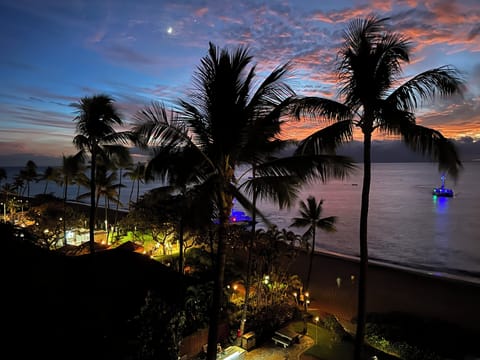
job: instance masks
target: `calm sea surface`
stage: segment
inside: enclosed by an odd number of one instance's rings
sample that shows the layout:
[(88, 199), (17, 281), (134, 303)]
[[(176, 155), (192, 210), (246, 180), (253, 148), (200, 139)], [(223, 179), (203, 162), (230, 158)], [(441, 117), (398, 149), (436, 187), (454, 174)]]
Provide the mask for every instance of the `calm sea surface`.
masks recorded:
[[(436, 165), (429, 163), (374, 163), (372, 170), (372, 183), (370, 197), (368, 234), (369, 253), (370, 259), (424, 271), (440, 276), (450, 275), (471, 281), (480, 282), (480, 233), (478, 228), (480, 216), (480, 162), (464, 163), (464, 169), (456, 183), (451, 179), (446, 179), (446, 187), (452, 188), (456, 195), (452, 198), (434, 198), (431, 193), (433, 188), (442, 185)], [(317, 232), (316, 248), (338, 253), (355, 256), (359, 256), (359, 222), (361, 199), (363, 166), (361, 163), (355, 175), (344, 181), (337, 181), (305, 187), (302, 192), (302, 200), (313, 194), (317, 200), (324, 199), (322, 216), (338, 216), (336, 233)], [(298, 216), (298, 208), (284, 211), (279, 211), (264, 203), (261, 207), (271, 220), (281, 228), (290, 226), (292, 217)]]
[[(455, 190), (454, 198), (434, 198), (431, 193), (433, 187), (440, 186), (440, 176), (434, 163), (373, 163), (368, 232), (369, 252), (371, 260), (428, 272), (440, 276), (450, 276), (480, 283), (480, 234), (478, 229), (480, 217), (480, 162), (464, 163), (464, 168), (457, 182), (447, 178), (446, 186)], [(359, 256), (359, 220), (362, 184), (362, 164), (359, 164), (356, 173), (344, 181), (331, 181), (325, 184), (319, 183), (303, 187), (299, 199), (305, 200), (310, 194), (324, 200), (322, 216), (337, 216), (337, 232), (333, 233), (317, 232), (317, 249), (352, 256)], [(289, 227), (293, 217), (298, 216), (298, 206), (288, 210), (279, 210), (270, 204), (262, 203), (258, 206), (268, 218), (281, 229)], [(125, 188), (121, 192), (122, 203), (128, 204), (132, 183), (124, 179)], [(43, 193), (45, 182), (31, 185), (30, 195)], [(60, 189), (50, 182), (46, 191), (61, 197)], [(10, 176), (18, 173), (20, 168), (6, 168)], [(140, 193), (155, 187), (154, 183), (142, 186)], [(69, 192), (72, 199), (76, 197), (77, 188), (72, 186)], [(304, 229), (289, 228), (300, 234)], [(39, 168), (37, 172), (42, 172), (44, 168)], [(133, 197), (135, 201), (136, 189)]]

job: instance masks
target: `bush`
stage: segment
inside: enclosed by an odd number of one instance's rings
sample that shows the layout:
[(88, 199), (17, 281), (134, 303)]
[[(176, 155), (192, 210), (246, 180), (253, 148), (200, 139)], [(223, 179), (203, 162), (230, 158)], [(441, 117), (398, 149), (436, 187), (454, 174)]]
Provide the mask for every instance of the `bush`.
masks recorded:
[(335, 316), (331, 314), (326, 315), (328, 316), (323, 317), (320, 321), (319, 325), (330, 331), (334, 334), (336, 342), (337, 341), (349, 339), (351, 338), (350, 334), (347, 332)]

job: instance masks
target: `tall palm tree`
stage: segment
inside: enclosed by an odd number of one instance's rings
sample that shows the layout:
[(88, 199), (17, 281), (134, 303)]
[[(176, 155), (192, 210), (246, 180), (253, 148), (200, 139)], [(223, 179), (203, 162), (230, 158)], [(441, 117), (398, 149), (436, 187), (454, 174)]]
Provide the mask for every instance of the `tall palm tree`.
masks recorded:
[(120, 115), (115, 106), (114, 101), (110, 96), (103, 94), (99, 94), (88, 97), (84, 97), (78, 102), (71, 105), (75, 108), (77, 114), (74, 120), (76, 123), (76, 135), (73, 140), (74, 145), (80, 150), (90, 155), (90, 207), (89, 220), (90, 252), (94, 253), (95, 249), (94, 242), (94, 234), (96, 207), (96, 180), (97, 162), (101, 159), (107, 159), (112, 153), (123, 153), (127, 157), (128, 149), (122, 145), (127, 143), (130, 139), (128, 132), (117, 132), (115, 127), (123, 125)]
[[(254, 89), (256, 66), (251, 66), (252, 58), (244, 47), (231, 53), (225, 49), (220, 50), (211, 43), (207, 56), (203, 57), (194, 77), (194, 88), (190, 95), (191, 103), (180, 99), (177, 120), (168, 122), (163, 108), (150, 108), (141, 112), (137, 118), (139, 122), (135, 131), (145, 143), (163, 148), (171, 153), (189, 154), (189, 170), (188, 187), (194, 186), (198, 194), (206, 198), (205, 204), (210, 204), (213, 211), (210, 217), (217, 225), (216, 267), (209, 328), (207, 360), (215, 360), (219, 321), (222, 301), (228, 226), (234, 198), (248, 211), (252, 211), (252, 204), (239, 188), (236, 173), (239, 165), (256, 163), (270, 155), (269, 143), (275, 140), (280, 132), (280, 118), (294, 93), (284, 80), (289, 68), (288, 64), (277, 68)], [(259, 199), (270, 198), (282, 206), (290, 205), (300, 179), (312, 177), (324, 168), (317, 160), (309, 162), (309, 172), (302, 172), (298, 161), (283, 162), (279, 160), (262, 169), (263, 182), (258, 181), (242, 189), (248, 193), (255, 189)]]
[(316, 228), (328, 232), (335, 232), (336, 230), (335, 224), (337, 219), (335, 216), (321, 218), (322, 210), (323, 200), (317, 201), (314, 196), (309, 196), (306, 202), (302, 200), (299, 204), (299, 216), (292, 219), (293, 221), (290, 227), (308, 228), (302, 237), (305, 241), (311, 239), (311, 245), (308, 269), (305, 285), (305, 291), (308, 292), (310, 283), (313, 261), (315, 252), (316, 234)]
[[(463, 81), (455, 68), (444, 66), (425, 71), (401, 83), (402, 64), (409, 63), (411, 44), (406, 37), (388, 28), (387, 19), (371, 16), (365, 19), (354, 19), (344, 32), (344, 42), (339, 52), (339, 62), (337, 67), (340, 87), (339, 94), (344, 103), (329, 99), (314, 97), (300, 99), (293, 113), (299, 118), (307, 115), (335, 121), (332, 132), (341, 134), (346, 130), (350, 131), (355, 126), (361, 129), (363, 136), (363, 154), (364, 166), (360, 221), (360, 258), (357, 325), (355, 344), (355, 359), (362, 359), (366, 319), (366, 301), (368, 254), (367, 230), (371, 176), (371, 147), (372, 135), (377, 129), (380, 133), (399, 136), (407, 146), (416, 151), (430, 156), (439, 163), (439, 170), (447, 172), (455, 179), (462, 166), (453, 143), (447, 139), (438, 131), (416, 124), (415, 110), (427, 101), (432, 100), (438, 95), (445, 96), (461, 93)], [(303, 141), (301, 151), (314, 151), (324, 147), (314, 134)]]

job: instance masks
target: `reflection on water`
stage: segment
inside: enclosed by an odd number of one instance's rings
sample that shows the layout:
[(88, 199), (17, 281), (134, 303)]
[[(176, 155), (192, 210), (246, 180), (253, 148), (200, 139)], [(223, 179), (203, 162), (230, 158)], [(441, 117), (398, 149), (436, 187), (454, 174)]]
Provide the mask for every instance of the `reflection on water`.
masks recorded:
[(434, 195), (432, 197), (435, 209), (437, 214), (446, 214), (448, 211), (449, 204), (449, 200), (451, 200), (451, 198), (445, 197), (441, 197)]

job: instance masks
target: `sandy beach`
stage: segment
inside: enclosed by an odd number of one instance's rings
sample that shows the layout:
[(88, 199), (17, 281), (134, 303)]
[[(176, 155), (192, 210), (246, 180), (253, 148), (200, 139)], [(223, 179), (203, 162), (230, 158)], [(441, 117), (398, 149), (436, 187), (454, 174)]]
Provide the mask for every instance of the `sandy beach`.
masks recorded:
[[(368, 278), (367, 312), (387, 312), (398, 311), (421, 316), (425, 318), (440, 320), (480, 334), (480, 285), (430, 275), (391, 267), (384, 265), (370, 263)], [(318, 307), (317, 311), (332, 313), (345, 321), (349, 321), (356, 316), (357, 296), (358, 261), (356, 259), (317, 252), (314, 258), (310, 289), (310, 296), (312, 300), (312, 306)], [(292, 271), (300, 275), (304, 280), (307, 269), (308, 259), (307, 254), (302, 254), (294, 262)], [(340, 278), (339, 286), (336, 278)]]

